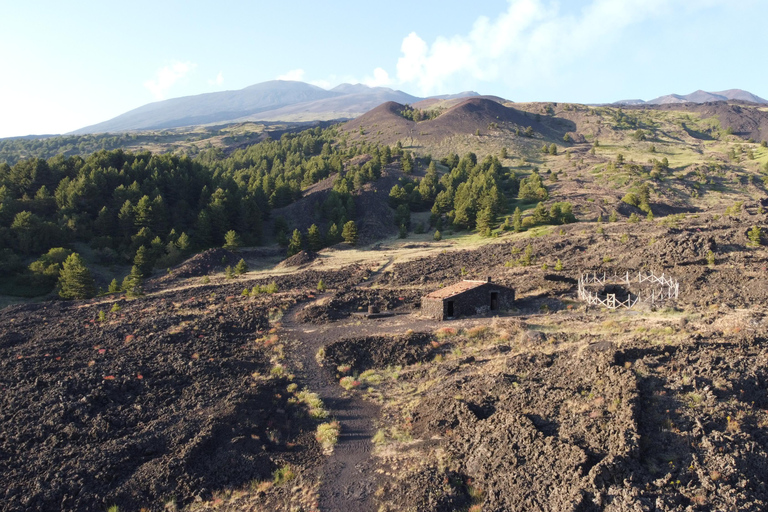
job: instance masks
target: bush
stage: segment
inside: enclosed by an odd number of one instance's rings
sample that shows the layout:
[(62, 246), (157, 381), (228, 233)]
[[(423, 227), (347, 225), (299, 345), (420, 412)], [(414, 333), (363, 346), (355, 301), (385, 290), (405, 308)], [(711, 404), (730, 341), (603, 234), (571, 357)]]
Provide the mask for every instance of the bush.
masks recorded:
[(348, 391), (353, 389), (359, 386), (361, 382), (350, 376), (346, 376), (340, 379), (340, 384), (344, 389)]
[(274, 485), (281, 485), (291, 481), (291, 480), (295, 479), (296, 475), (292, 468), (288, 464), (276, 470), (273, 474), (273, 481)]
[(320, 442), (325, 452), (330, 453), (338, 441), (340, 430), (340, 424), (337, 420), (332, 422), (324, 423), (318, 425), (316, 433), (316, 440)]

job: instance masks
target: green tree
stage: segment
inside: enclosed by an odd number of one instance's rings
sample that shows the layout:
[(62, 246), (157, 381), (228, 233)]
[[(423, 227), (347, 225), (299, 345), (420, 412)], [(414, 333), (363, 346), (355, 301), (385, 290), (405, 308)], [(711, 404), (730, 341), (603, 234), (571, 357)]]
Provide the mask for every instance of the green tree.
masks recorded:
[(491, 236), (492, 230), (497, 223), (496, 214), (492, 207), (489, 205), (480, 210), (477, 215), (476, 223), (476, 227), (479, 233), (483, 236)]
[(307, 231), (307, 244), (310, 250), (314, 251), (318, 251), (322, 248), (323, 244), (322, 239), (319, 228), (316, 224), (312, 224)]
[(246, 273), (247, 271), (248, 273), (249, 268), (247, 264), (244, 259), (241, 258), (235, 267), (235, 272), (237, 275), (241, 275)]
[(522, 212), (519, 207), (516, 207), (512, 217), (512, 222), (513, 228), (515, 232), (522, 232), (523, 230), (522, 216)]
[(441, 241), (442, 237), (442, 236), (439, 230), (435, 230), (433, 238), (436, 241)]
[(557, 147), (555, 143), (552, 143), (549, 147), (549, 154), (552, 155), (557, 155), (558, 153)]
[(58, 282), (59, 296), (66, 299), (81, 299), (93, 297), (96, 292), (93, 278), (89, 270), (82, 259), (77, 253), (72, 253), (63, 264), (60, 273)]
[(762, 243), (762, 230), (757, 226), (753, 226), (751, 230), (748, 233), (748, 237), (750, 241), (749, 245), (756, 246), (760, 246)]
[(290, 240), (288, 244), (287, 252), (288, 256), (292, 256), (300, 252), (302, 249), (303, 242), (301, 232), (297, 229), (295, 229)]
[(138, 266), (134, 265), (131, 270), (131, 271), (124, 279), (122, 283), (122, 289), (128, 297), (137, 297), (144, 294), (143, 283), (143, 276), (141, 271)]
[(236, 250), (241, 246), (241, 242), (240, 238), (237, 233), (233, 230), (229, 230), (225, 235), (225, 242), (223, 246), (224, 249), (232, 250)]
[(338, 228), (337, 224), (333, 223), (329, 228), (326, 236), (328, 245), (332, 245), (338, 243), (342, 240), (342, 238)]
[(401, 163), (403, 172), (406, 173), (412, 173), (414, 166), (414, 161), (410, 151), (406, 151), (403, 155)]
[(342, 237), (345, 242), (353, 246), (357, 244), (358, 240), (358, 232), (356, 224), (354, 221), (351, 220), (344, 224), (342, 232)]
[(108, 292), (111, 293), (116, 293), (120, 291), (121, 290), (120, 285), (115, 277), (110, 283), (108, 288)]
[(175, 243), (177, 247), (181, 252), (185, 252), (189, 249), (190, 245), (190, 240), (188, 235), (183, 231)]
[(152, 270), (153, 264), (150, 257), (149, 252), (146, 247), (142, 245), (138, 248), (134, 258), (134, 266), (138, 268), (140, 272), (142, 277), (150, 275)]

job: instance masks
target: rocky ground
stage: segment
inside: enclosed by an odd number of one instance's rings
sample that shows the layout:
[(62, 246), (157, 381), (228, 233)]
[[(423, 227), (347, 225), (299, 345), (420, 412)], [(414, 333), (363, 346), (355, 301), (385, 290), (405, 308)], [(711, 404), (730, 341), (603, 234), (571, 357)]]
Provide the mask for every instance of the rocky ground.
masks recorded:
[[(111, 296), (84, 302), (52, 302), (10, 307), (0, 311), (0, 472), (1, 510), (150, 510), (659, 510), (765, 510), (768, 498), (763, 476), (768, 473), (767, 317), (766, 249), (748, 246), (747, 230), (767, 220), (748, 206), (734, 216), (671, 217), (653, 222), (580, 223), (503, 236), (497, 243), (384, 266), (376, 271), (362, 264), (335, 270), (310, 258), (296, 272), (270, 275), (252, 273), (233, 281), (218, 275), (222, 255), (211, 253), (186, 263), (187, 274), (150, 285), (148, 296), (133, 300)], [(617, 272), (652, 270), (680, 280), (680, 300), (657, 309), (611, 312), (586, 308), (576, 299), (576, 280), (582, 270)], [(461, 279), (488, 277), (517, 289), (516, 308), (497, 317), (437, 322), (418, 317), (419, 296)], [(322, 444), (321, 426), (337, 425), (338, 443)], [(369, 320), (360, 315), (372, 303), (393, 316)], [(250, 295), (251, 288), (275, 282), (278, 292)], [(321, 279), (328, 290), (316, 291)]]

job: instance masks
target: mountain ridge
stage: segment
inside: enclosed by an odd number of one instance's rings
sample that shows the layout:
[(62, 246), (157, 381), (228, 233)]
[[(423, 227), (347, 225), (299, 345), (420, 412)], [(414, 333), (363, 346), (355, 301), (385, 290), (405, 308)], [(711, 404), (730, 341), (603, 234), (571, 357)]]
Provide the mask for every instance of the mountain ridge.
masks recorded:
[[(216, 92), (170, 99), (147, 104), (100, 123), (81, 128), (69, 133), (76, 135), (83, 134), (121, 132), (141, 130), (178, 128), (186, 126), (254, 121), (291, 121), (349, 119), (359, 116), (385, 102), (412, 103), (426, 99), (386, 87), (372, 87), (362, 84), (345, 83), (328, 90), (301, 81), (273, 80), (256, 84), (237, 90)], [(468, 96), (480, 96), (476, 91), (467, 91), (456, 94), (450, 94), (433, 97), (439, 99), (458, 98)]]
[(612, 105), (660, 105), (682, 103), (706, 103), (720, 101), (743, 101), (761, 104), (768, 104), (768, 100), (760, 97), (748, 91), (740, 89), (729, 89), (724, 91), (710, 92), (699, 89), (687, 95), (671, 94), (661, 96), (647, 101), (640, 99), (636, 99), (622, 100), (612, 103)]

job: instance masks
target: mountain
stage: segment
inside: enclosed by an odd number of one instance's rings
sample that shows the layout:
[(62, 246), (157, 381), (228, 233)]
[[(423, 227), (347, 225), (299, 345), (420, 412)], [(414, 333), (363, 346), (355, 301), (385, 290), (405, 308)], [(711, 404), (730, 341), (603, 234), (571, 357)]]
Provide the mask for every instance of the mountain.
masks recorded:
[[(329, 90), (302, 82), (275, 80), (253, 85), (240, 90), (217, 92), (171, 99), (144, 105), (107, 121), (76, 130), (71, 134), (83, 134), (155, 129), (163, 129), (206, 124), (219, 124), (249, 121), (306, 121), (354, 118), (388, 101), (403, 103), (414, 103), (423, 99), (398, 90), (384, 87), (371, 87), (361, 84), (341, 84)], [(439, 99), (478, 96), (476, 92), (469, 91), (457, 94), (435, 97)]]
[(171, 99), (145, 105), (104, 122), (76, 130), (72, 134), (98, 133), (148, 129), (161, 129), (212, 123), (222, 123), (246, 116), (282, 107), (288, 105), (338, 96), (342, 93), (330, 91), (302, 82), (276, 80), (261, 83), (235, 91), (225, 91)]
[[(448, 100), (444, 112), (434, 119), (415, 122), (403, 116), (404, 105), (393, 102), (387, 102), (343, 125), (342, 130), (349, 133), (351, 140), (372, 140), (382, 144), (391, 145), (405, 138), (412, 145), (432, 145), (455, 136), (461, 137), (476, 133), (485, 135), (499, 130), (524, 130), (530, 126), (534, 131), (561, 139), (566, 131), (570, 130), (572, 123), (565, 122), (555, 130), (536, 119), (535, 115), (503, 105), (493, 97), (475, 96), (458, 100)], [(414, 104), (415, 107), (430, 109), (435, 107), (428, 100)]]
[(686, 103), (707, 103), (711, 102), (736, 100), (764, 104), (768, 104), (768, 101), (750, 92), (739, 89), (729, 89), (729, 90), (717, 92), (709, 92), (701, 90), (685, 95), (672, 94), (666, 95), (647, 101), (638, 99), (624, 100), (613, 103), (615, 105), (641, 105), (645, 104), (654, 105), (660, 105)]

